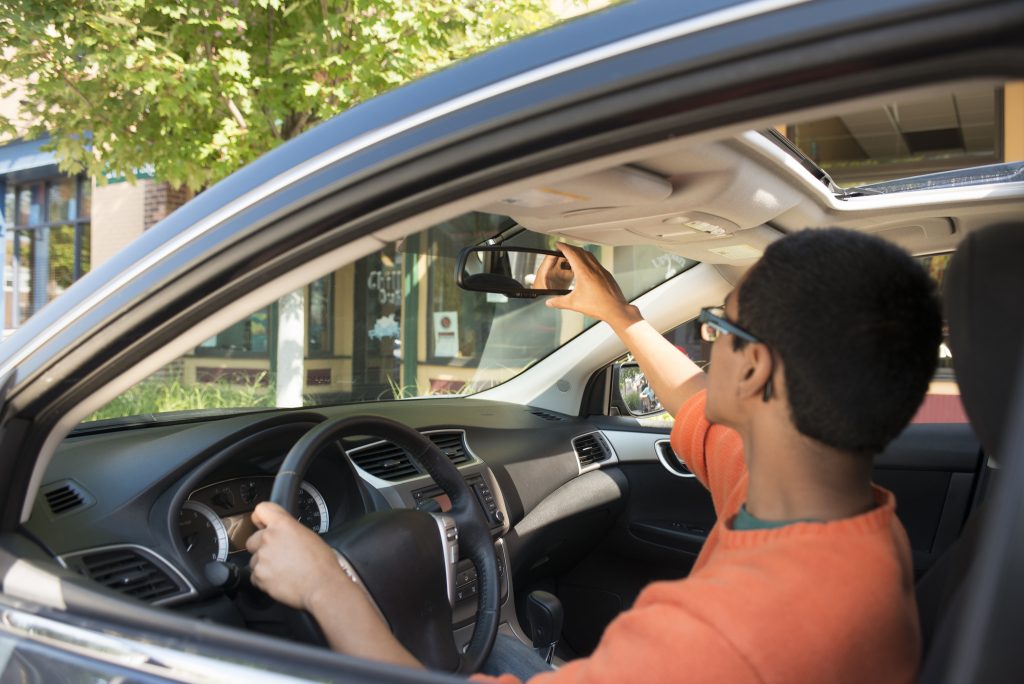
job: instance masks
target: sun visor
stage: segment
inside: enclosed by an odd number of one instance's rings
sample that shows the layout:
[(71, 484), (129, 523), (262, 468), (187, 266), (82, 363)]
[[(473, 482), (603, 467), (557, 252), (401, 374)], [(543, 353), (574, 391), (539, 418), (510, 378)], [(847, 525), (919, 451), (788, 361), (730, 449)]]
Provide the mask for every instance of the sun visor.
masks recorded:
[(487, 207), (489, 211), (520, 217), (562, 215), (580, 213), (601, 212), (614, 207), (642, 205), (663, 201), (673, 193), (673, 185), (668, 179), (634, 167), (620, 166), (598, 172), (562, 181), (546, 186), (520, 191)]

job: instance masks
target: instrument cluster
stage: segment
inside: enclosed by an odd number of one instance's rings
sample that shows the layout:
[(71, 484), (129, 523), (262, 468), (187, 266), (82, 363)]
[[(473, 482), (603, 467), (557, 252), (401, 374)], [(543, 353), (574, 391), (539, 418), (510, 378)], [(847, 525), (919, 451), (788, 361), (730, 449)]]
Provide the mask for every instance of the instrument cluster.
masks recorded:
[[(275, 477), (259, 475), (231, 479), (204, 486), (190, 493), (178, 515), (179, 535), (187, 555), (201, 567), (210, 561), (226, 561), (230, 556), (246, 553), (245, 544), (249, 536), (257, 530), (251, 518), (252, 511), (259, 502), (269, 500)], [(323, 495), (311, 484), (304, 481), (299, 491), (297, 516), (300, 523), (319, 534), (325, 534), (331, 525), (328, 508)]]

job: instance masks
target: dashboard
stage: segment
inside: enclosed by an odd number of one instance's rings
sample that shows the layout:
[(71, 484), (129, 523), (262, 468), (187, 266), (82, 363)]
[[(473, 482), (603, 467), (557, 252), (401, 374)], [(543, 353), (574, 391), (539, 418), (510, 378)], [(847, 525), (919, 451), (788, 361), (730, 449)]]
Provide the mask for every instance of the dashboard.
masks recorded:
[[(153, 604), (197, 613), (215, 620), (245, 625), (274, 619), (243, 614), (238, 597), (227, 596), (233, 607), (225, 608), (225, 590), (208, 575), (211, 560), (242, 570), (249, 564), (244, 542), (255, 530), (250, 514), (258, 503), (269, 499), (276, 472), (291, 447), (312, 427), (331, 418), (367, 414), (390, 418), (414, 428), (441, 448), (463, 475), (489, 523), (499, 550), (499, 570), (531, 563), (529, 553), (517, 553), (517, 523), (533, 521), (552, 493), (596, 468), (616, 464), (615, 452), (587, 420), (524, 407), (462, 397), (309, 409), (270, 411), (73, 435), (63, 442), (49, 468), (26, 529), (61, 563), (113, 590)], [(375, 511), (398, 508), (443, 511), (449, 502), (430, 477), (397, 447), (381, 437), (355, 435), (322, 449), (304, 475), (297, 511), (300, 522), (321, 535)], [(454, 616), (456, 626), (467, 624), (475, 611), (476, 577), (466, 560), (459, 567)], [(589, 506), (585, 491), (573, 506)]]

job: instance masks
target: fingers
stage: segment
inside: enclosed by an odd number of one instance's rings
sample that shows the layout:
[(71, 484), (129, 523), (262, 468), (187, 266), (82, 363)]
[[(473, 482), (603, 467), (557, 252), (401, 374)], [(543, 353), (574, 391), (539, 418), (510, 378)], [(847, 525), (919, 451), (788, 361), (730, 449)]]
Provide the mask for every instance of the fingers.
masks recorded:
[(268, 526), (273, 521), (279, 520), (283, 516), (290, 518), (292, 517), (286, 510), (277, 504), (272, 502), (260, 502), (254, 509), (251, 516), (253, 522), (258, 528), (262, 529)]
[(536, 271), (533, 287), (535, 289), (548, 289), (547, 278), (555, 262), (556, 257), (547, 254), (542, 260)]
[(572, 310), (608, 323), (617, 325), (635, 318), (635, 307), (630, 307), (621, 289), (610, 272), (603, 266), (594, 254), (583, 249), (559, 242), (556, 246), (570, 264), (575, 280), (575, 285), (572, 293), (547, 300), (546, 305), (552, 308)]
[(572, 309), (571, 303), (566, 301), (573, 295), (566, 295), (554, 296), (547, 299), (545, 303), (547, 307), (559, 309)]
[(246, 548), (251, 554), (255, 555), (263, 541), (263, 531), (261, 530), (250, 535), (246, 542)]

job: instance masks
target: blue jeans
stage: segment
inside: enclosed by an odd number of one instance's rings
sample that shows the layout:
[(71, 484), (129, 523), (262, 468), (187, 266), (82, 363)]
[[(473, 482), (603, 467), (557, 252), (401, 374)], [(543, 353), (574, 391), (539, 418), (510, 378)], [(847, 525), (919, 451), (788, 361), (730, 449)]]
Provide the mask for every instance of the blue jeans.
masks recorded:
[(498, 633), (493, 650), (481, 668), (481, 673), (494, 676), (505, 674), (511, 674), (524, 682), (537, 673), (549, 671), (555, 669), (543, 659), (530, 647), (524, 644), (516, 638), (509, 635)]

